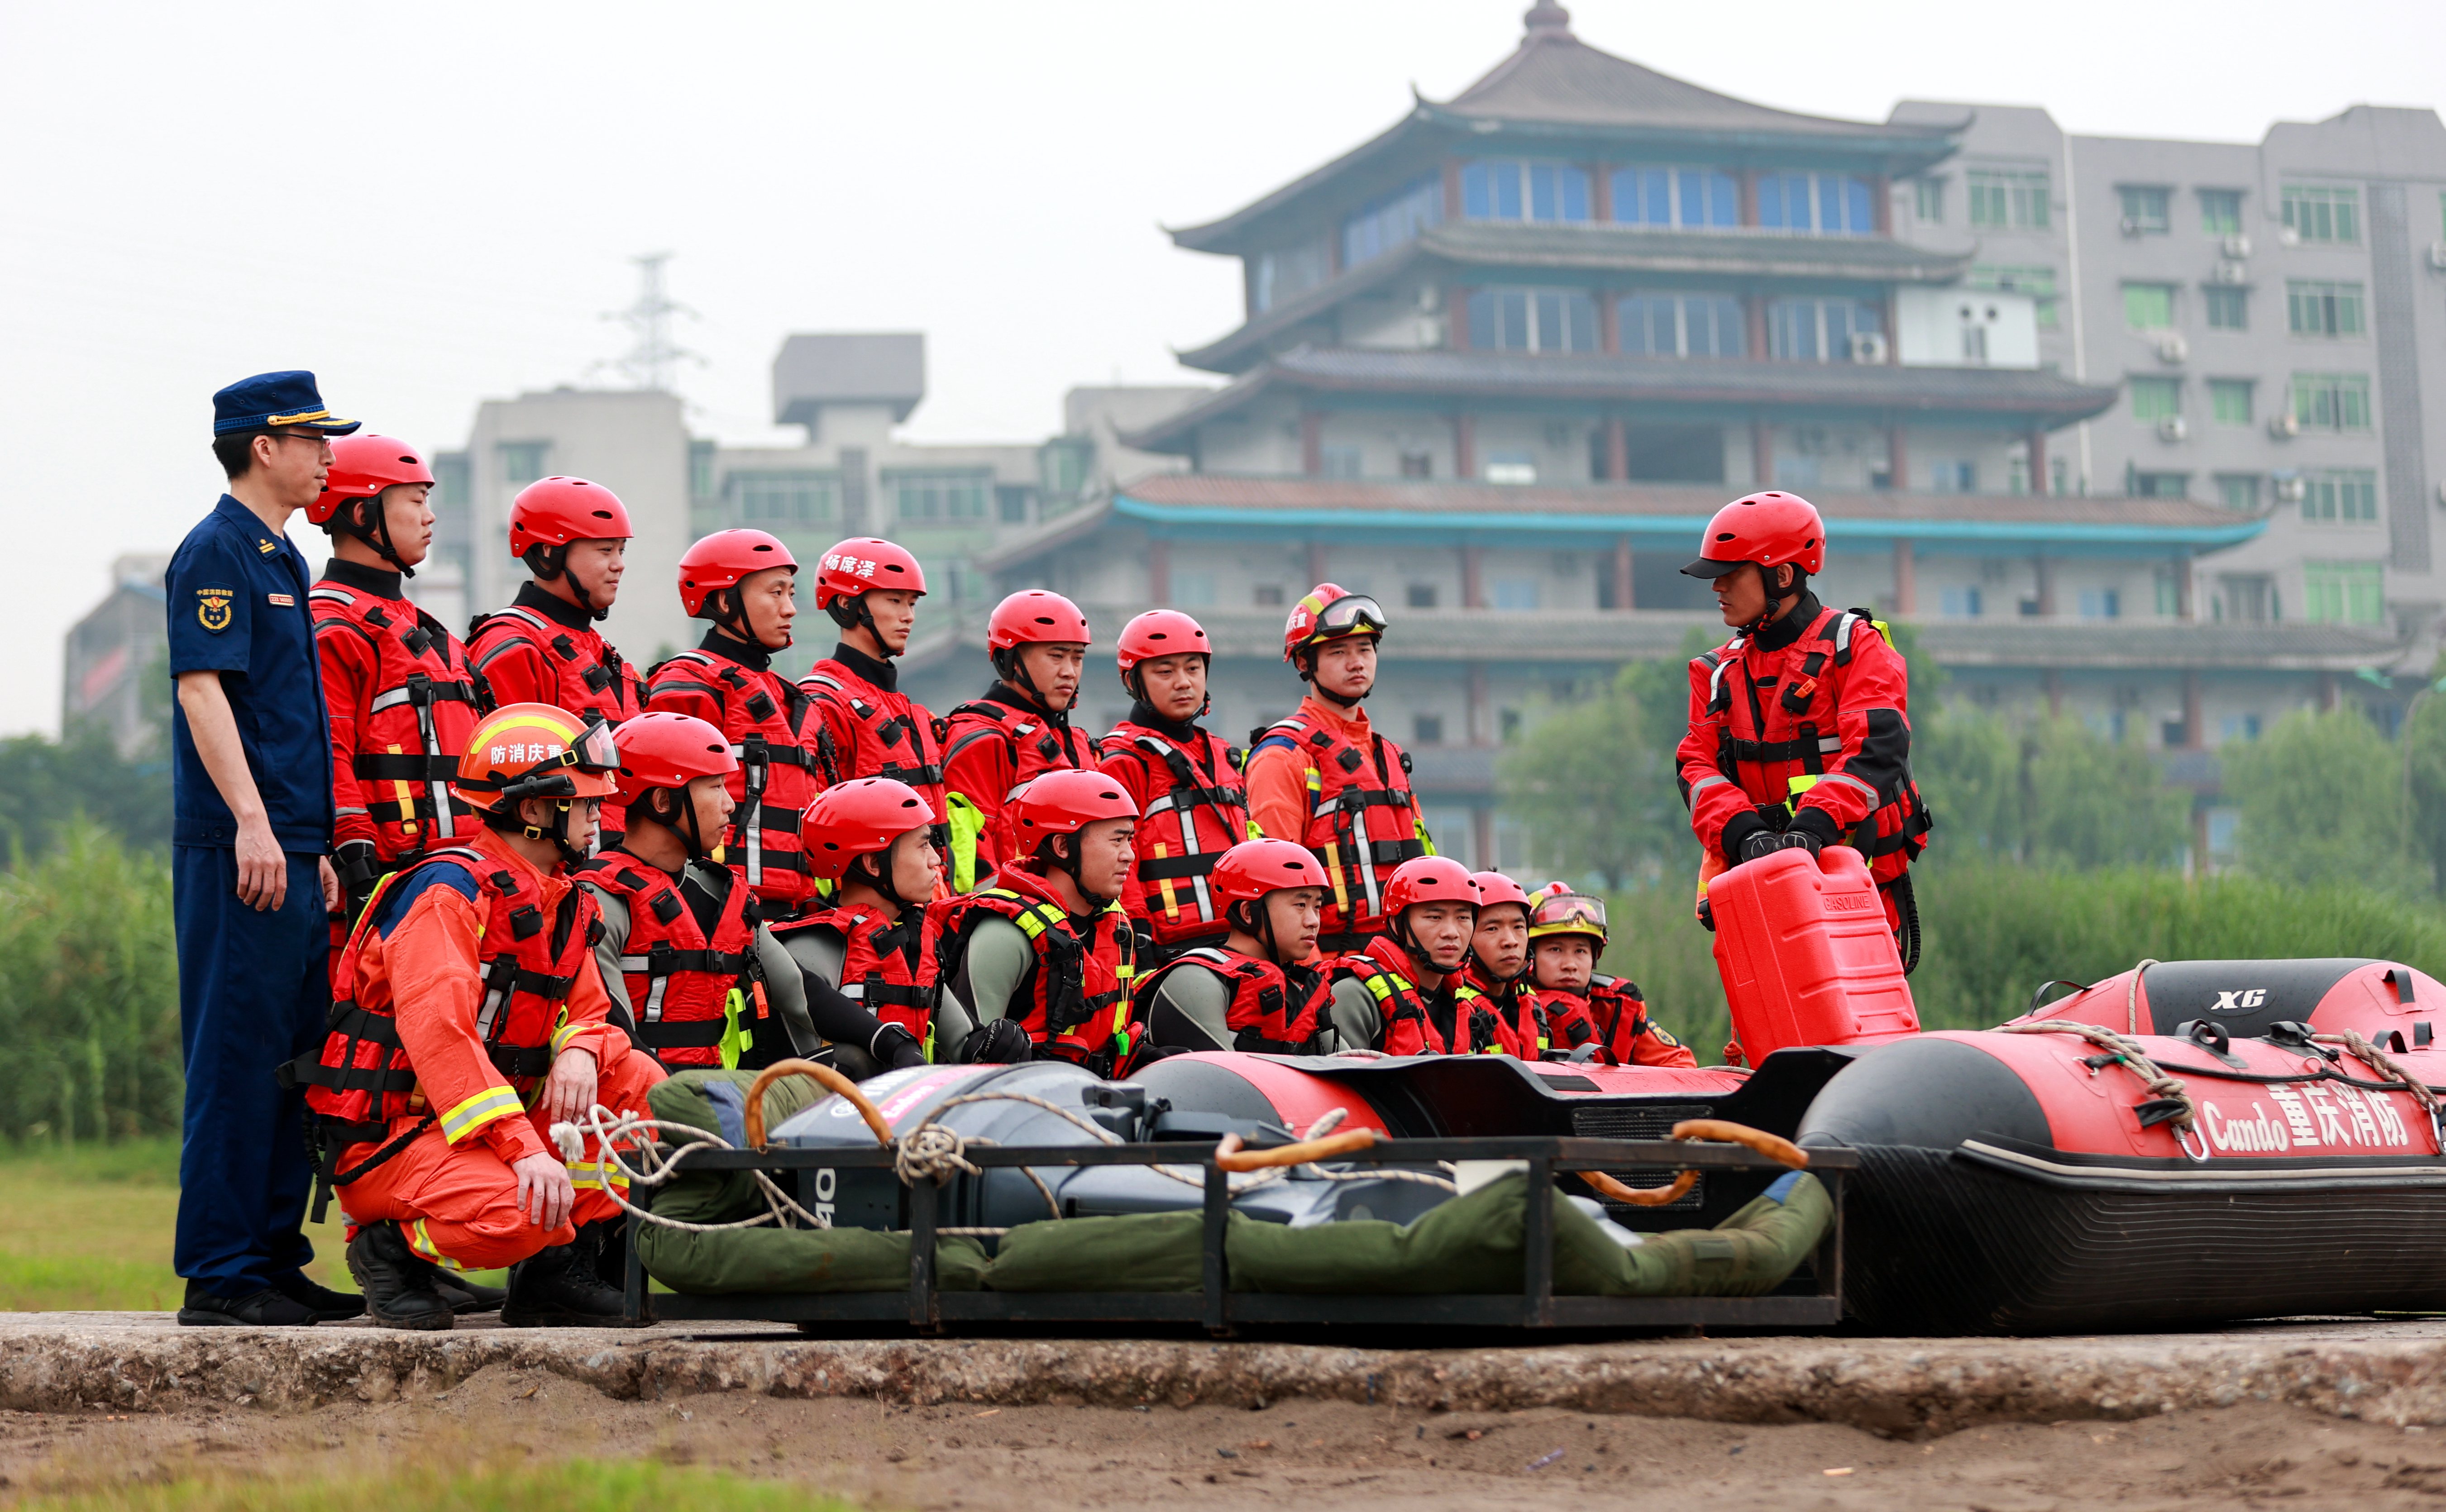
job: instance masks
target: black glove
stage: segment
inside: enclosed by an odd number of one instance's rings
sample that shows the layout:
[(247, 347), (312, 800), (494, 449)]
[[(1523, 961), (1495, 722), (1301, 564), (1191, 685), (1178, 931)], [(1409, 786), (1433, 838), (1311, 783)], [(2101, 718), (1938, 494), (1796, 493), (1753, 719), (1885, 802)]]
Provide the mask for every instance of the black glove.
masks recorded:
[(884, 1023), (879, 1026), (868, 1048), (874, 1058), (887, 1070), (900, 1070), (928, 1064), (922, 1043), (907, 1030), (895, 1024)]
[(1780, 838), (1755, 811), (1743, 811), (1726, 822), (1720, 838), (1720, 849), (1727, 865), (1737, 866), (1767, 850), (1750, 850), (1751, 842), (1761, 835), (1775, 841)]
[(1001, 1064), (1025, 1062), (1032, 1058), (1035, 1047), (1024, 1029), (1013, 1019), (997, 1017), (978, 1027), (965, 1039), (954, 1058), (961, 1064), (987, 1063)]
[(375, 843), (368, 840), (349, 840), (337, 845), (333, 856), (333, 866), (341, 889), (348, 918), (352, 922), (361, 914), (380, 875)]
[(1805, 843), (1786, 834), (1762, 828), (1749, 835), (1742, 843), (1737, 859), (1740, 864), (1754, 861), (1775, 853), (1790, 844)]
[(1841, 835), (1830, 814), (1821, 808), (1803, 808), (1794, 816), (1786, 830), (1786, 845), (1805, 847), (1815, 859), (1823, 847), (1841, 843)]

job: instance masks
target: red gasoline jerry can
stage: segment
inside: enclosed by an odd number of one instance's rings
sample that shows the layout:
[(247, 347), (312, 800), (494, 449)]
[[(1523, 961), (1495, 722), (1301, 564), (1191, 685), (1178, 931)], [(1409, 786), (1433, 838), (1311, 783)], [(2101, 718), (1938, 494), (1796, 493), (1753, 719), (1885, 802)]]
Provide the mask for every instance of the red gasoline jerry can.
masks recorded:
[(1727, 869), (1710, 883), (1707, 893), (1717, 925), (1714, 948), (1736, 1037), (1753, 1066), (1778, 1048), (1876, 1042), (1917, 1033), (1919, 1022), (1881, 900), (1859, 851), (1847, 847), (1827, 847), (1814, 863), (1805, 849), (1788, 849)]

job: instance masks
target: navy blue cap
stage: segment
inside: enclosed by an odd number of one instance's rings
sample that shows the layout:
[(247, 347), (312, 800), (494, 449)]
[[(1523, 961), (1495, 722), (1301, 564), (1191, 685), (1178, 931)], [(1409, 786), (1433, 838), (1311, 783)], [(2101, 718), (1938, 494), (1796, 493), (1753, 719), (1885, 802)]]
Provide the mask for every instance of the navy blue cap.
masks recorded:
[(334, 419), (319, 394), (313, 373), (303, 369), (259, 373), (225, 387), (215, 395), (215, 436), (284, 427), (299, 427), (335, 436), (353, 433), (363, 422)]

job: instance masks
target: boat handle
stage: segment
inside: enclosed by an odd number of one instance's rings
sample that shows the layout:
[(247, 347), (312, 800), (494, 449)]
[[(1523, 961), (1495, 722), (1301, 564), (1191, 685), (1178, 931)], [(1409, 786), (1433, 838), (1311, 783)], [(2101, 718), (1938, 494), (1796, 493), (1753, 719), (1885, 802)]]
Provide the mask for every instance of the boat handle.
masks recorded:
[(762, 1099), (767, 1090), (778, 1080), (793, 1074), (807, 1076), (830, 1092), (848, 1099), (878, 1140), (878, 1144), (889, 1148), (894, 1137), (890, 1124), (856, 1082), (833, 1067), (805, 1059), (788, 1058), (775, 1062), (758, 1074), (745, 1094), (744, 1137), (749, 1149), (764, 1149), (766, 1133)]
[(1374, 1146), (1380, 1137), (1373, 1129), (1360, 1129), (1264, 1149), (1246, 1149), (1239, 1133), (1227, 1133), (1218, 1142), (1214, 1155), (1215, 1164), (1228, 1172), (1244, 1173), (1269, 1167), (1290, 1167), (1328, 1160)]
[[(1675, 1139), (1741, 1145), (1795, 1169), (1805, 1169), (1809, 1163), (1807, 1152), (1785, 1138), (1724, 1120), (1698, 1119), (1675, 1123), (1669, 1136)], [(1668, 1186), (1636, 1189), (1601, 1171), (1582, 1171), (1575, 1173), (1608, 1201), (1637, 1206), (1664, 1206), (1681, 1199), (1696, 1185), (1700, 1174), (1696, 1169), (1684, 1169)]]

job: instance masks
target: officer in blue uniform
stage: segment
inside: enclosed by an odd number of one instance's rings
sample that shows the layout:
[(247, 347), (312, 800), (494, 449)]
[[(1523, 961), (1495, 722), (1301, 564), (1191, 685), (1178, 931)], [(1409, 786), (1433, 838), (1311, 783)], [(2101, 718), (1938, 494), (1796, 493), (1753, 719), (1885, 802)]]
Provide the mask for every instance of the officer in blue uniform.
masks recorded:
[(329, 854), (332, 816), (329, 735), (308, 594), (312, 572), (283, 532), (289, 515), (317, 499), (331, 455), (327, 439), (358, 427), (330, 416), (309, 371), (282, 371), (248, 377), (215, 395), (214, 449), (230, 489), (179, 547), (166, 574), (170, 663), (174, 681), (174, 904), (186, 1086), (175, 1266), (187, 1284), (179, 1322), (189, 1325), (300, 1325), (358, 1316), (362, 1300), (310, 1283), (300, 1269), (312, 1256), (301, 1228), (311, 1175), (302, 1133), (302, 1095), (278, 1085), (275, 1068), (320, 1044), (329, 1001), (328, 912), (341, 905)]

